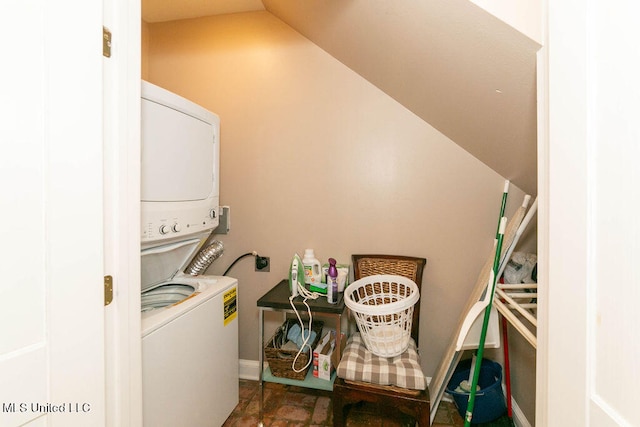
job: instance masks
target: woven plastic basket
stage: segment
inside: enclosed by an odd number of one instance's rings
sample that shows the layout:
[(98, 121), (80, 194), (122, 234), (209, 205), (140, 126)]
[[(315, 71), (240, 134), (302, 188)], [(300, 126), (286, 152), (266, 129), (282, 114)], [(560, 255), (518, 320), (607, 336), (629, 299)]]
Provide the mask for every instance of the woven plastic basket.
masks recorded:
[(362, 337), (368, 350), (377, 356), (386, 357), (394, 357), (400, 355), (408, 348), (411, 332), (414, 305), (419, 299), (419, 293), (418, 286), (411, 280), (402, 276), (394, 275), (372, 275), (360, 279), (352, 283), (345, 289), (344, 298), (346, 305), (353, 313)]

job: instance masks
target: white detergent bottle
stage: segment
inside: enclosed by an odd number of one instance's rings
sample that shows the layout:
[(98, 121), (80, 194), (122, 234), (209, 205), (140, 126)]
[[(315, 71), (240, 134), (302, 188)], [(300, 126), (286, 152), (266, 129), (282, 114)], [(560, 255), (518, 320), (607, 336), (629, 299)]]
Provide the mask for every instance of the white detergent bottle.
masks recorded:
[(321, 281), (321, 265), (318, 259), (315, 258), (314, 249), (305, 249), (304, 256), (302, 262), (304, 267), (305, 277), (305, 284), (319, 284)]

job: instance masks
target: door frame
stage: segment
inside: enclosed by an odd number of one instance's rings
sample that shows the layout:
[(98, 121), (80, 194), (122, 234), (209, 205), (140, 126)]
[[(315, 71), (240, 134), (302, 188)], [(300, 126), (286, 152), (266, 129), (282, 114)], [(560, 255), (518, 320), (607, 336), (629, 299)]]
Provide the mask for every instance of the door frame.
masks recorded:
[(140, 298), (140, 129), (141, 0), (104, 0), (103, 25), (112, 33), (111, 56), (103, 61), (104, 124), (105, 214), (105, 274), (113, 277), (113, 302), (105, 308), (106, 390), (106, 426), (131, 426), (142, 425), (142, 388)]
[(538, 143), (537, 151), (538, 167), (538, 177), (537, 184), (539, 205), (537, 214), (538, 282), (538, 305), (537, 316), (538, 320), (536, 358), (536, 425), (548, 426), (547, 417), (548, 358), (547, 354), (548, 342), (548, 305), (549, 261), (548, 257), (549, 249), (549, 220), (548, 155), (549, 150), (548, 125), (548, 75), (547, 42), (537, 53), (537, 100), (538, 104), (537, 121)]

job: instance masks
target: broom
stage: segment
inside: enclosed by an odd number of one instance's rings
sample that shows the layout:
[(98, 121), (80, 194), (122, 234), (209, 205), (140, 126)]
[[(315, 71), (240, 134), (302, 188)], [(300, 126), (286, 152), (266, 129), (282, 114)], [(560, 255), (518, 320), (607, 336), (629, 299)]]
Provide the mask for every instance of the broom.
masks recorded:
[(490, 292), (489, 298), (489, 302), (485, 310), (482, 328), (475, 363), (474, 371), (467, 408), (465, 415), (465, 427), (470, 427), (475, 403), (476, 389), (478, 383), (487, 331), (496, 284), (496, 274), (499, 270), (503, 240), (506, 227), (506, 217), (502, 217), (499, 225), (498, 236), (494, 260), (493, 269), (490, 274), (487, 292)]

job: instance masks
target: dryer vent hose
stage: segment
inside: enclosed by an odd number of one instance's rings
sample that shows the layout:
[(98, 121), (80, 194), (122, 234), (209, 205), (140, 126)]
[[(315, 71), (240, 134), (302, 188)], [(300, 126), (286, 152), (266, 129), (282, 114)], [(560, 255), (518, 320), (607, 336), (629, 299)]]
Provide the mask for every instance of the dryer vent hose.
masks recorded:
[(217, 240), (213, 240), (211, 244), (200, 250), (196, 256), (185, 270), (185, 273), (192, 275), (199, 275), (204, 273), (211, 264), (211, 263), (222, 255), (224, 251), (223, 243)]

